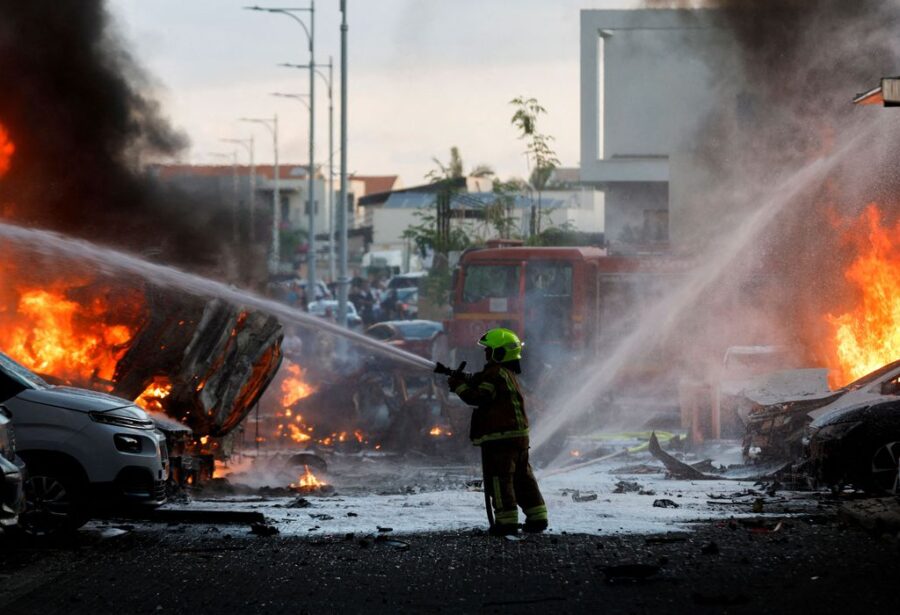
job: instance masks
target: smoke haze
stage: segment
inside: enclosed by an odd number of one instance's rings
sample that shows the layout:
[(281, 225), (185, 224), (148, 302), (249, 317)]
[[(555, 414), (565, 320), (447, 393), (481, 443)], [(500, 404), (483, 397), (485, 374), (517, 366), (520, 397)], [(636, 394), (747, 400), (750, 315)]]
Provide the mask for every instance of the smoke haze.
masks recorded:
[(0, 183), (0, 204), (5, 218), (154, 254), (184, 265), (207, 265), (216, 248), (217, 238), (211, 229), (228, 228), (228, 222), (217, 221), (217, 208), (182, 196), (155, 183), (139, 170), (143, 162), (176, 154), (188, 143), (185, 135), (170, 125), (155, 100), (147, 95), (148, 80), (113, 30), (103, 0), (0, 1), (0, 122), (7, 128), (16, 148), (10, 171)]

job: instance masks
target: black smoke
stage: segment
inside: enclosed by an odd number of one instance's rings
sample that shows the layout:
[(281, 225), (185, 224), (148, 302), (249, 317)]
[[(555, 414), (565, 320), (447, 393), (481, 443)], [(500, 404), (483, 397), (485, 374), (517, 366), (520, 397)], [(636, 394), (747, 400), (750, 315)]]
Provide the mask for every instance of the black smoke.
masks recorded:
[(0, 0), (0, 123), (6, 127), (17, 148), (9, 172), (0, 182), (0, 206), (6, 219), (156, 255), (158, 259), (191, 267), (209, 267), (218, 253), (221, 238), (211, 229), (229, 229), (227, 220), (220, 220), (222, 208), (192, 199), (159, 184), (141, 170), (144, 162), (174, 156), (187, 145), (187, 136), (172, 127), (149, 92), (147, 78), (114, 31), (103, 0)]
[(855, 289), (845, 281), (844, 272), (857, 253), (857, 247), (842, 236), (868, 203), (877, 202), (888, 225), (900, 218), (900, 176), (896, 162), (900, 149), (900, 109), (852, 105), (853, 96), (878, 85), (882, 77), (900, 74), (900, 48), (895, 37), (900, 21), (900, 3), (890, 0), (724, 0), (705, 2), (646, 0), (651, 8), (708, 8), (732, 45), (733, 62), (725, 62), (715, 53), (703, 59), (709, 66), (720, 101), (684, 146), (706, 170), (707, 183), (696, 186), (693, 216), (699, 236), (714, 237), (741, 223), (742, 217), (772, 196), (771, 189), (814, 160), (838, 154), (841, 161), (822, 184), (810, 187), (785, 208), (774, 225), (748, 251), (746, 262), (755, 278), (742, 287), (755, 290), (735, 297), (743, 304), (769, 310), (756, 342), (761, 343), (778, 325), (816, 360), (825, 360), (820, 348), (831, 333), (822, 315), (841, 312), (856, 301)]

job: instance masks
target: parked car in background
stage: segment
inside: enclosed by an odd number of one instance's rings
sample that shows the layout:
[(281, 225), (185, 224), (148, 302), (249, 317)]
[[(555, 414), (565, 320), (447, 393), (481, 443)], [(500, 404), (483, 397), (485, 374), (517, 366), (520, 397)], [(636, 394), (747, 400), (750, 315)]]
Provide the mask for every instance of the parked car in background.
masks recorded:
[(387, 321), (370, 326), (364, 333), (369, 336), (380, 341), (393, 345), (407, 351), (432, 360), (440, 360), (446, 351), (446, 339), (442, 323), (434, 321), (420, 320), (400, 320), (398, 321)]
[(11, 413), (4, 407), (0, 405), (0, 527), (10, 527), (17, 523), (19, 515), (24, 508), (24, 464), (16, 454), (14, 431), (11, 420)]
[(37, 375), (0, 352), (0, 399), (11, 414), (16, 436), (17, 452), (27, 466), (25, 482), (26, 509), (20, 516), (19, 524), (25, 531), (36, 535), (51, 534), (80, 527), (96, 509), (116, 505), (136, 504), (156, 506), (165, 502), (168, 473), (168, 455), (164, 437), (147, 414), (130, 401), (90, 390), (50, 385)]
[(390, 278), (387, 285), (388, 289), (409, 288), (415, 288), (420, 289), (424, 281), (427, 276), (427, 272), (421, 271), (423, 272), (413, 272), (396, 275)]
[[(310, 314), (334, 321), (337, 317), (338, 311), (338, 300), (321, 300), (309, 304), (308, 309)], [(349, 329), (360, 329), (362, 326), (362, 320), (352, 303), (347, 301), (347, 321)]]
[(409, 320), (418, 318), (418, 302), (419, 290), (415, 287), (407, 287), (405, 288), (396, 288), (387, 290), (385, 298), (381, 302), (381, 315), (384, 320)]

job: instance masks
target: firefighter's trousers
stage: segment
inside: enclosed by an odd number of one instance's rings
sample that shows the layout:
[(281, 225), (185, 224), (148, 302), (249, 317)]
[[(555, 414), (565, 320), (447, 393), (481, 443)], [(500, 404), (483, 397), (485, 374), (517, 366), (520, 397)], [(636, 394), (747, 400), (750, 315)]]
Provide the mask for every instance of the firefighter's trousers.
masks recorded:
[(486, 492), (490, 495), (496, 526), (515, 527), (518, 523), (518, 513), (517, 506), (522, 508), (528, 523), (546, 522), (548, 517), (546, 506), (529, 462), (529, 450), (527, 438), (519, 438), (485, 442), (481, 447)]

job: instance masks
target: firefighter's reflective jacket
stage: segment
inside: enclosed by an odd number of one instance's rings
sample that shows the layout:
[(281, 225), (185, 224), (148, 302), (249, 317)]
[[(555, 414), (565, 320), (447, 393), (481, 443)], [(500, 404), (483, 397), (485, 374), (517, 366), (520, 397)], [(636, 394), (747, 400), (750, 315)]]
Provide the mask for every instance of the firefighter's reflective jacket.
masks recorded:
[(486, 442), (519, 438), (525, 439), (528, 435), (528, 420), (525, 412), (524, 401), (515, 374), (500, 363), (489, 363), (483, 370), (465, 379), (451, 379), (450, 385), (454, 392), (466, 403), (476, 407), (471, 420), (470, 437), (474, 445), (479, 446)]

